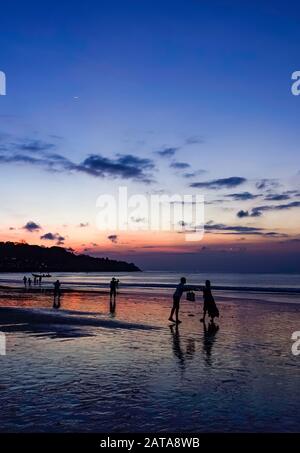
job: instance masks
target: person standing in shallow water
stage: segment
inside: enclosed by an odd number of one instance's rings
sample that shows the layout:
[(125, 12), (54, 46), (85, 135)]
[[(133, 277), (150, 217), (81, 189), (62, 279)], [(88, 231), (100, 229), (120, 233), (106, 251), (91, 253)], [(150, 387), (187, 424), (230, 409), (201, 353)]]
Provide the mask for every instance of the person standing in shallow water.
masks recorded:
[[(173, 306), (171, 310), (170, 316), (168, 320), (177, 324), (181, 323), (180, 319), (179, 321), (179, 316), (180, 300), (182, 296), (183, 292), (194, 290), (198, 290), (200, 288), (193, 286), (187, 286), (186, 283), (186, 278), (182, 277), (179, 284), (177, 286), (175, 291), (173, 295)], [(175, 317), (176, 319), (174, 320), (173, 316), (175, 312)]]
[(110, 301), (115, 303), (116, 299), (117, 289), (119, 282), (119, 280), (117, 280), (113, 277), (110, 283)]
[(203, 310), (203, 318), (201, 318), (200, 322), (205, 322), (206, 313), (211, 318), (211, 322), (213, 322), (215, 317), (219, 317), (219, 311), (217, 307), (213, 296), (211, 292), (211, 282), (207, 279), (206, 282), (204, 289), (203, 287), (203, 297), (204, 301)]
[(53, 307), (56, 308), (60, 308), (60, 287), (61, 285), (59, 280), (57, 280), (54, 284), (54, 298)]

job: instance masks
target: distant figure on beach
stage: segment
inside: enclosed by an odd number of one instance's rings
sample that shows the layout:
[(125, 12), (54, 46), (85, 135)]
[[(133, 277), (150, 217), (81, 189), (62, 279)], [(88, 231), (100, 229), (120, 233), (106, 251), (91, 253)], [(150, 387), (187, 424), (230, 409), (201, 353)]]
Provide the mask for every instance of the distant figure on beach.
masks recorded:
[(32, 281), (30, 277), (28, 279), (28, 286), (31, 287)]
[(61, 293), (60, 292), (60, 288), (61, 284), (59, 280), (57, 280), (54, 284), (54, 299), (53, 308), (60, 308), (60, 297)]
[(115, 302), (116, 298), (117, 290), (119, 282), (119, 280), (118, 280), (113, 277), (110, 283), (110, 301), (114, 300), (113, 301)]
[(219, 317), (219, 311), (217, 307), (213, 296), (211, 292), (211, 282), (207, 279), (206, 282), (204, 289), (203, 287), (203, 297), (204, 301), (203, 310), (203, 318), (201, 318), (201, 322), (205, 322), (206, 313), (207, 313), (213, 323), (215, 317)]
[[(186, 283), (186, 278), (182, 277), (179, 284), (177, 286), (175, 291), (173, 295), (173, 307), (172, 307), (170, 315), (169, 320), (170, 321), (177, 324), (181, 323), (178, 316), (179, 316), (180, 300), (182, 296), (183, 292), (195, 290), (199, 290), (199, 288), (194, 286), (187, 286)], [(175, 314), (176, 319), (174, 321), (173, 315), (174, 317), (174, 312)]]
[(39, 276), (39, 284), (41, 285), (42, 280), (42, 276)]
[(25, 275), (23, 279), (24, 285), (26, 288), (27, 286), (27, 278)]

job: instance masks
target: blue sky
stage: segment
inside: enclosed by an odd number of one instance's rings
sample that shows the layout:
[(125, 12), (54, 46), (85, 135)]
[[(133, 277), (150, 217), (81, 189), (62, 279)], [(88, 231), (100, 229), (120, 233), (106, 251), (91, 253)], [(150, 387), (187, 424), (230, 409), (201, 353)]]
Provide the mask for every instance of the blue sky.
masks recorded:
[[(21, 228), (31, 219), (43, 227), (43, 232), (61, 233), (66, 239), (65, 246), (85, 247), (76, 227), (83, 221), (91, 226), (84, 231), (90, 242), (100, 244), (89, 248), (89, 252), (97, 254), (123, 255), (147, 266), (153, 266), (162, 245), (158, 238), (157, 249), (145, 256), (139, 243), (106, 243), (93, 226), (95, 215), (95, 200), (99, 194), (125, 183), (135, 191), (146, 192), (164, 189), (172, 193), (176, 190), (198, 192), (189, 184), (233, 177), (243, 177), (247, 181), (240, 187), (203, 188), (206, 199), (215, 203), (207, 208), (207, 220), (216, 224), (251, 226), (285, 235), (285, 241), (298, 239), (299, 207), (276, 209), (276, 205), (298, 202), (300, 161), (298, 152), (300, 98), (291, 95), (291, 73), (300, 69), (299, 50), (300, 43), (299, 8), (296, 2), (256, 1), (248, 2), (234, 1), (122, 1), (51, 2), (14, 2), (1, 5), (0, 69), (7, 74), (7, 96), (0, 96), (0, 136), (3, 158), (0, 162), (0, 186), (3, 197), (0, 207), (2, 221), (1, 238), (41, 243), (41, 233), (29, 234)], [(153, 161), (154, 170), (138, 159), (134, 165), (152, 174), (156, 182), (149, 186), (143, 177), (138, 180), (128, 175), (128, 167), (122, 175), (110, 172), (95, 176), (87, 172), (88, 158), (91, 154), (108, 160), (100, 165), (123, 165), (118, 154)], [(68, 163), (53, 173), (44, 162), (15, 160), (20, 153), (38, 159), (51, 153), (67, 159)], [(259, 236), (252, 237), (247, 250), (260, 250), (265, 256), (275, 246)], [(272, 200), (273, 209), (256, 218), (250, 214), (253, 208), (265, 205), (270, 194), (284, 196), (285, 200)], [(189, 172), (204, 170), (190, 180), (170, 165), (176, 161), (190, 164)], [(248, 192), (258, 197), (251, 200), (224, 202), (224, 197), (233, 193)], [(283, 237), (277, 237), (277, 255), (293, 253), (288, 246), (282, 247)], [(168, 159), (159, 157), (156, 151), (176, 147), (176, 153)], [(259, 192), (256, 187), (262, 179), (276, 181), (277, 186), (269, 186)], [(236, 237), (229, 237), (221, 247), (235, 247)], [(173, 250), (169, 238), (166, 244), (172, 253), (184, 254), (184, 250)], [(211, 248), (220, 247), (216, 229)], [(192, 262), (197, 267), (199, 253), (195, 250)], [(239, 210), (247, 211), (250, 216), (236, 217)], [(80, 166), (70, 171), (70, 165)]]

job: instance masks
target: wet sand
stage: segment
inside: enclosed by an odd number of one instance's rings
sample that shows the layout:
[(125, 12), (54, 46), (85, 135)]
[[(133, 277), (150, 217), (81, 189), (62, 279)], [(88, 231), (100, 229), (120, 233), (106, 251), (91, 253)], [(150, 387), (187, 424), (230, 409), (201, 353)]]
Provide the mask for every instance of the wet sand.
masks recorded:
[(300, 330), (300, 306), (296, 304), (266, 302), (263, 295), (252, 295), (247, 299), (232, 298), (221, 295), (215, 296), (221, 315), (216, 328), (199, 322), (203, 303), (198, 295), (196, 303), (182, 300), (181, 313), (182, 324), (177, 328), (167, 321), (171, 304), (171, 297), (165, 294), (121, 291), (114, 311), (105, 292), (67, 292), (63, 294), (59, 311), (52, 308), (53, 300), (50, 292), (15, 290), (1, 288), (0, 293), (0, 331), (6, 333), (7, 355), (1, 356), (0, 399), (0, 430), (12, 432), (119, 432), (158, 431), (213, 432), (217, 431), (236, 432), (262, 431), (299, 432), (300, 378), (300, 358), (291, 354), (291, 336), (293, 331)]

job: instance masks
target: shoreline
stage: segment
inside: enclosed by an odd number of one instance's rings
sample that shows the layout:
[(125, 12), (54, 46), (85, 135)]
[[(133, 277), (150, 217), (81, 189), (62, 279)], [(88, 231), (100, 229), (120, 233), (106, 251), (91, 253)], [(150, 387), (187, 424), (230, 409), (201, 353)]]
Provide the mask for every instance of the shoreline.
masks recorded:
[[(295, 294), (282, 293), (274, 294), (279, 296), (279, 300), (273, 299), (268, 299), (268, 295), (272, 295), (272, 293), (267, 293), (254, 291), (247, 293), (246, 291), (242, 293), (218, 290), (214, 290), (215, 299), (217, 303), (231, 303), (243, 306), (246, 304), (260, 304), (276, 306), (280, 305), (285, 306), (285, 305), (298, 306), (300, 311), (300, 298)], [(46, 300), (52, 301), (54, 293), (52, 288), (42, 286), (38, 287), (26, 288), (18, 287), (0, 286), (0, 307), (6, 307), (5, 301), (10, 301), (10, 303), (15, 303), (16, 307), (25, 300), (31, 299), (34, 304), (42, 303)], [(117, 294), (117, 301), (128, 300), (135, 300), (135, 302), (147, 301), (151, 304), (151, 300), (155, 300), (159, 299), (172, 305), (173, 288), (157, 287), (156, 288), (150, 287), (145, 288), (136, 286), (135, 291), (131, 291), (127, 288), (120, 288)], [(105, 300), (109, 301), (109, 288), (92, 289), (86, 288), (62, 288), (61, 293), (61, 299), (69, 300), (73, 297), (77, 298), (82, 301), (83, 305), (85, 304), (84, 299), (91, 297), (95, 300)], [(203, 302), (202, 291), (196, 291), (196, 301), (191, 303), (197, 307), (202, 306)], [(184, 294), (181, 300), (181, 305), (188, 303)], [(289, 296), (282, 300), (281, 296)], [(151, 292), (146, 290), (151, 288)]]
[[(241, 286), (219, 285), (211, 285), (213, 291), (228, 291), (244, 293), (244, 292), (255, 293), (295, 295), (300, 295), (300, 288), (265, 287)], [(69, 292), (73, 291), (92, 292), (97, 291), (89, 288), (97, 288), (99, 290), (108, 288), (108, 284), (93, 282), (86, 283), (80, 282), (65, 282), (61, 281), (61, 284), (64, 285), (64, 290)], [(161, 284), (133, 283), (120, 283), (119, 287), (120, 289), (131, 288), (150, 289), (175, 289), (177, 285), (172, 283), (168, 284), (159, 283)], [(20, 290), (24, 289), (32, 291), (32, 290), (41, 291), (41, 289), (47, 290), (51, 290), (54, 282), (48, 282), (38, 285), (25, 288), (20, 282), (16, 282), (17, 286), (9, 285), (3, 285), (6, 281), (0, 281), (0, 289), (5, 289)], [(192, 284), (189, 286), (198, 286), (193, 284)], [(8, 279), (6, 283), (11, 282)]]

